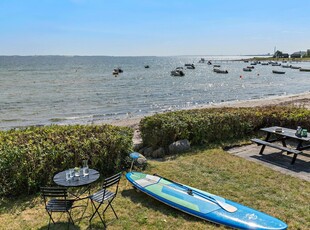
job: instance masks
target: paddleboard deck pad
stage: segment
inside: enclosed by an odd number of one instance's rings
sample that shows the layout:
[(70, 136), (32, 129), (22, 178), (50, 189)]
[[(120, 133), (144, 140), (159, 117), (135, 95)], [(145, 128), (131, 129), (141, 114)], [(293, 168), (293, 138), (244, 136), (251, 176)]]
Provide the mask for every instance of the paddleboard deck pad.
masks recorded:
[(211, 222), (227, 226), (238, 229), (267, 230), (283, 230), (287, 229), (287, 225), (280, 220), (267, 214), (250, 208), (237, 203), (204, 191), (166, 179), (156, 175), (151, 175), (138, 172), (128, 172), (126, 175), (127, 180), (137, 189), (158, 200), (172, 207), (187, 213)]

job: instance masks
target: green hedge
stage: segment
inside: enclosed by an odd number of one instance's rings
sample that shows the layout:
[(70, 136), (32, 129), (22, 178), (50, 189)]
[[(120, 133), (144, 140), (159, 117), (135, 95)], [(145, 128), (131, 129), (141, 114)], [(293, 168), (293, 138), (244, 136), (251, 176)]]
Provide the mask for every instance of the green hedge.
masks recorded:
[(52, 178), (55, 173), (65, 169), (77, 166), (81, 166), (83, 159), (89, 159), (89, 166), (98, 170), (104, 175), (118, 171), (124, 167), (126, 158), (132, 149), (132, 145), (133, 129), (124, 127), (117, 127), (109, 125), (77, 125), (73, 126), (59, 126), (31, 127), (21, 130), (0, 131), (0, 196), (16, 196), (24, 193), (29, 194), (37, 192), (39, 187), (52, 184)]
[(310, 128), (310, 111), (306, 109), (302, 108), (278, 106), (269, 106), (267, 107), (233, 108), (223, 108), (199, 109), (179, 111), (153, 115), (142, 119), (140, 123), (141, 134), (144, 146), (150, 146), (154, 148), (161, 147), (166, 147), (175, 141), (183, 139), (188, 139), (192, 145), (199, 145), (230, 140), (235, 140), (247, 138), (253, 135), (262, 127), (277, 125), (288, 127), (295, 129), (297, 125)]

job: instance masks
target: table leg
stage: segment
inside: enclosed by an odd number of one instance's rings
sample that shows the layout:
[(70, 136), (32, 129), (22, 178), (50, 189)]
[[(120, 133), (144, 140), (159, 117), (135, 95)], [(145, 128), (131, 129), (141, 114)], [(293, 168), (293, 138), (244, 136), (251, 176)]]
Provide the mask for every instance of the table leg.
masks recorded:
[[(303, 141), (301, 140), (300, 139), (296, 148), (298, 150), (302, 150), (303, 144), (302, 146)], [(291, 164), (294, 164), (297, 158), (297, 154), (293, 154), (295, 155), (293, 156)]]
[[(264, 145), (263, 144), (259, 153), (259, 155), (263, 155), (263, 152), (266, 146)], [(267, 135), (265, 139), (265, 141), (268, 141), (271, 135), (270, 133), (267, 133)]]
[(297, 156), (297, 154), (294, 154), (291, 164), (294, 164), (296, 160)]

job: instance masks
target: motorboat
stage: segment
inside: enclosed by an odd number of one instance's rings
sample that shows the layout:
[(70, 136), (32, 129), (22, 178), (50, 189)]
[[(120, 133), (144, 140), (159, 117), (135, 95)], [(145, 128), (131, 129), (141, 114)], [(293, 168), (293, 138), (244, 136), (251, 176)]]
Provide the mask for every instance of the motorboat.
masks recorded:
[(149, 65), (145, 65), (144, 68), (149, 68)]
[(300, 69), (302, 67), (294, 66), (290, 65), (292, 66), (289, 68), (294, 69)]
[(273, 70), (272, 73), (277, 74), (286, 74), (284, 73), (286, 72), (282, 71)]
[(282, 65), (283, 68), (291, 68), (291, 65)]
[(186, 66), (188, 70), (189, 69), (195, 69), (195, 67), (193, 63), (192, 65)]
[(303, 72), (310, 72), (310, 69), (302, 68), (298, 69)]
[(256, 67), (252, 66), (247, 66), (246, 68), (250, 69), (254, 69)]
[(214, 72), (219, 73), (226, 74), (229, 72), (227, 70), (213, 69)]
[(250, 72), (252, 71), (252, 68), (243, 68), (243, 71)]
[(214, 67), (222, 67), (220, 65), (216, 64), (214, 65), (212, 66)]
[(202, 58), (197, 62), (202, 63), (206, 62), (205, 61), (205, 60), (206, 59)]
[(171, 76), (184, 76), (185, 75), (183, 71), (179, 69), (177, 69), (172, 71), (171, 72)]
[(117, 76), (118, 74), (123, 72), (124, 71), (120, 68), (115, 68), (112, 73), (114, 76)]

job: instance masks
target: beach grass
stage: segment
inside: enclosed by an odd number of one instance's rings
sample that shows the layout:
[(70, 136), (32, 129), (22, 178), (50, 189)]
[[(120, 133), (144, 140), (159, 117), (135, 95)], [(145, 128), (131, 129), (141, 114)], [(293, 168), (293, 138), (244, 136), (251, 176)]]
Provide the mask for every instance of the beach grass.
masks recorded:
[[(290, 229), (310, 229), (310, 216), (309, 205), (310, 183), (300, 179), (285, 175), (261, 165), (230, 154), (218, 147), (210, 149), (193, 149), (189, 152), (174, 156), (161, 161), (150, 160), (145, 172), (151, 174), (156, 173), (168, 178), (224, 197), (261, 211), (276, 217), (287, 223)], [(171, 208), (160, 202), (144, 194), (133, 189), (123, 176), (120, 185), (119, 193), (114, 203), (114, 207), (120, 219), (114, 220), (112, 210), (108, 210), (105, 217), (107, 221), (115, 220), (108, 225), (108, 229), (227, 229), (224, 227), (213, 224)], [(39, 195), (23, 197), (16, 199), (2, 199), (0, 207), (0, 229), (47, 229), (48, 217), (44, 209), (43, 202)], [(76, 225), (69, 229), (89, 229), (88, 219), (84, 218), (80, 222), (76, 221)], [(67, 229), (66, 216), (59, 216), (61, 223), (54, 226), (50, 229)], [(92, 229), (104, 229), (98, 217), (92, 223)], [(74, 210), (74, 218), (77, 219), (83, 210), (78, 208)], [(92, 190), (96, 191), (100, 187), (98, 182)], [(92, 210), (89, 204), (87, 212)]]

